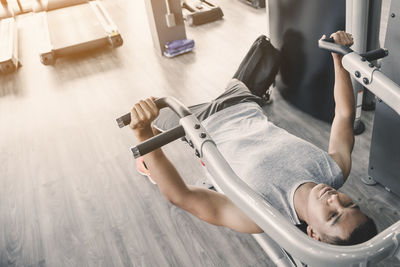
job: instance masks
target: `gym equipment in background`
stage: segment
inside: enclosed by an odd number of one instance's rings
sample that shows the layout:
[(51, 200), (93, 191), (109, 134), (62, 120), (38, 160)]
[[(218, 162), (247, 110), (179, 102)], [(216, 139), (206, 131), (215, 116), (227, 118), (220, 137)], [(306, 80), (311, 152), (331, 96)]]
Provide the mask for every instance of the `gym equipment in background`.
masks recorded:
[[(379, 182), (387, 190), (400, 196), (400, 139), (400, 116), (396, 113), (382, 101), (377, 101), (376, 105), (373, 129), (369, 159), (368, 176), (361, 181), (369, 185), (373, 185)], [(399, 78), (398, 77), (394, 79), (400, 84)]]
[(258, 9), (259, 8), (264, 8), (266, 7), (265, 0), (240, 0), (252, 6), (253, 7)]
[(333, 95), (334, 77), (334, 68), (331, 62), (331, 55), (318, 49), (316, 42), (324, 33), (332, 33), (345, 28), (346, 0), (325, 1), (315, 0), (300, 1), (296, 0), (268, 0), (267, 4), (268, 6), (267, 11), (269, 15), (269, 36), (273, 45), (281, 51), (281, 67), (276, 82), (276, 87), (280, 92), (284, 99), (301, 110), (321, 120), (332, 122), (334, 115), (334, 99)]
[(181, 6), (182, 4), (182, 10), (185, 21), (191, 26), (196, 25), (200, 25), (222, 19), (223, 15), (222, 9), (220, 7), (213, 4), (205, 0), (183, 0)]
[(14, 18), (12, 17), (10, 18), (2, 19), (0, 22), (0, 72), (5, 73), (10, 73), (16, 70), (18, 67), (19, 62), (18, 57), (18, 37), (17, 26)]
[(170, 58), (173, 57), (192, 51), (194, 48), (194, 40), (190, 39), (185, 39), (183, 40), (177, 40), (169, 42), (165, 45), (165, 49), (164, 54), (165, 56)]
[(32, 10), (32, 3), (37, 0), (3, 0), (3, 1), (8, 3), (8, 4), (14, 11), (14, 15), (19, 15), (25, 13), (31, 12)]
[(19, 0), (0, 0), (0, 19), (13, 17), (21, 13), (19, 2)]
[[(355, 51), (359, 53), (364, 53), (367, 51), (376, 49), (380, 47), (379, 40), (379, 35), (381, 15), (381, 9), (382, 1), (368, 0), (346, 0), (346, 32), (352, 33), (354, 41), (352, 48)], [(357, 135), (363, 133), (365, 129), (365, 126), (361, 119), (362, 109), (369, 110), (374, 109), (374, 100), (375, 96), (365, 89), (363, 85), (359, 83), (354, 79), (352, 79), (356, 103), (356, 115), (354, 125), (354, 134)], [(375, 62), (370, 62), (376, 65), (376, 60)]]
[(48, 65), (53, 64), (57, 57), (89, 50), (109, 45), (114, 48), (121, 46), (123, 42), (122, 38), (117, 28), (104, 8), (100, 1), (96, 1), (74, 0), (70, 1), (66, 0), (48, 0), (47, 4), (43, 0), (38, 0), (34, 7), (32, 8), (34, 12), (38, 12), (36, 15), (39, 21), (43, 36), (40, 48), (40, 59), (43, 64)]
[(32, 3), (37, 0), (8, 0), (11, 1), (15, 1), (17, 4), (19, 8), (21, 14), (25, 13), (32, 12)]
[[(368, 11), (368, 21), (367, 44), (367, 51), (373, 50), (381, 47), (380, 39), (380, 35), (379, 35), (381, 23), (382, 5), (382, 0), (370, 0)], [(362, 106), (362, 110), (369, 111), (374, 110), (376, 102), (375, 97), (369, 90), (364, 90), (363, 97)], [(376, 66), (380, 66), (380, 62), (376, 61), (377, 62), (372, 62)], [(383, 46), (384, 39), (382, 43)]]
[[(162, 56), (165, 50), (165, 45), (169, 42), (176, 40), (182, 40), (187, 38), (186, 33), (185, 26), (182, 14), (182, 9), (180, 4), (180, 0), (168, 0), (168, 6), (166, 5), (166, 1), (154, 0), (148, 0), (144, 1), (146, 9), (149, 26), (152, 37), (154, 47), (159, 54)], [(175, 25), (174, 27), (168, 27), (168, 21), (166, 21), (166, 14), (170, 13), (174, 15)]]
[[(377, 95), (380, 99), (376, 102), (376, 106), (371, 143), (369, 161), (368, 176), (361, 180), (367, 184), (374, 184), (378, 182), (384, 186), (388, 190), (400, 196), (400, 116), (390, 107), (386, 104), (384, 99)], [(385, 43), (385, 47), (390, 50), (390, 56), (382, 60), (382, 72), (399, 85), (400, 81), (399, 73), (400, 67), (400, 53), (399, 46), (400, 34), (399, 30), (400, 26), (400, 22), (397, 16), (400, 15), (400, 1), (392, 1), (389, 16)]]
[(171, 11), (170, 7), (169, 0), (165, 0), (167, 10), (167, 14), (165, 15), (166, 17), (166, 22), (168, 27), (174, 27), (176, 25), (175, 20), (175, 16)]
[[(346, 26), (345, 31), (351, 33), (353, 37), (354, 43), (352, 46), (353, 50), (359, 53), (363, 53), (366, 52), (367, 46), (367, 39), (368, 17), (368, 10), (369, 0), (365, 1), (366, 0), (352, 0), (350, 1), (346, 1)], [(359, 83), (352, 77), (353, 91), (354, 89), (356, 110), (354, 125), (354, 134), (357, 135), (363, 133), (365, 129), (365, 124), (361, 121), (362, 105), (364, 90), (363, 85)]]
[[(315, 0), (302, 1), (290, 0), (286, 1), (268, 0), (268, 6), (271, 40), (274, 45), (281, 48), (283, 62), (277, 86), (284, 99), (300, 109), (321, 120), (331, 122), (334, 115), (333, 88), (334, 84), (333, 66), (327, 63), (331, 60), (328, 55), (315, 52), (315, 39), (321, 37), (323, 33), (333, 32), (339, 29), (345, 29), (353, 34), (354, 42), (354, 50), (359, 53), (379, 48), (379, 35), (382, 0), (340, 0), (331, 2)], [(374, 96), (367, 92), (364, 97), (364, 87), (353, 79), (356, 103), (356, 117), (354, 125), (354, 134), (360, 134), (364, 131), (365, 127), (361, 120), (361, 108), (373, 109)], [(320, 27), (315, 27), (315, 21), (321, 21)], [(323, 10), (329, 10), (329, 12), (320, 12)], [(363, 98), (367, 100), (363, 104)]]
[(13, 17), (14, 15), (13, 9), (9, 6), (7, 1), (5, 0), (1, 0), (0, 3), (0, 19), (9, 18), (9, 17)]
[[(173, 98), (161, 98), (154, 101), (158, 108), (170, 107), (181, 119), (178, 126), (153, 137), (131, 148), (133, 154), (135, 158), (142, 156), (179, 138), (184, 137), (194, 150), (196, 156), (200, 158), (211, 175), (213, 184), (238, 206), (244, 213), (263, 229), (265, 233), (253, 235), (277, 266), (304, 266), (301, 262), (311, 266), (324, 266), (328, 267), (345, 266), (372, 266), (385, 259), (393, 256), (400, 258), (399, 244), (400, 236), (400, 220), (370, 240), (358, 245), (348, 246), (342, 246), (323, 243), (310, 238), (294, 225), (260, 195), (254, 191), (236, 175), (219, 151), (216, 145), (199, 120), (191, 113), (189, 109)], [(341, 47), (331, 43), (323, 42), (322, 46), (327, 48), (331, 51), (335, 51), (347, 53), (343, 58), (343, 64), (347, 70), (359, 69), (361, 76), (357, 79), (363, 81), (368, 72), (375, 71), (376, 83), (372, 82), (366, 87), (386, 101), (400, 114), (400, 88), (377, 70), (369, 67), (369, 63), (361, 60), (361, 56), (354, 52), (350, 52), (347, 47)], [(116, 120), (120, 128), (130, 123), (130, 112)]]

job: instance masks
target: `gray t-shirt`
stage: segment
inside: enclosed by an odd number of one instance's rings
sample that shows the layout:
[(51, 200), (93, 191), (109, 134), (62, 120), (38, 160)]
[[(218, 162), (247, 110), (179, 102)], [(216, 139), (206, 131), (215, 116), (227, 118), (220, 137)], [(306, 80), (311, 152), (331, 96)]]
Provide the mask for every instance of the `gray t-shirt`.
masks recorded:
[(295, 190), (302, 184), (306, 182), (323, 183), (337, 189), (343, 185), (343, 175), (335, 161), (324, 151), (314, 145), (295, 136), (269, 122), (261, 107), (254, 103), (242, 103), (227, 108), (212, 115), (202, 122), (204, 126), (216, 143), (220, 151), (237, 175), (283, 214), (287, 216), (295, 225), (300, 223), (294, 208), (293, 198)]

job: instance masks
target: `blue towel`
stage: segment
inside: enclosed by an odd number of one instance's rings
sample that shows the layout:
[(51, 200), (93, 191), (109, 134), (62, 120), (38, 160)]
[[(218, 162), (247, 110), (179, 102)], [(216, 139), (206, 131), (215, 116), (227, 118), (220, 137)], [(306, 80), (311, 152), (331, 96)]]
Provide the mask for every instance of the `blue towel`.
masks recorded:
[(169, 42), (165, 45), (165, 48), (164, 55), (168, 57), (172, 57), (191, 51), (194, 49), (194, 40), (190, 39), (185, 39), (181, 40), (177, 40)]
[(192, 47), (190, 48), (189, 48), (175, 52), (169, 53), (171, 52), (164, 51), (164, 54), (165, 56), (170, 58), (178, 55), (192, 51), (194, 48)]
[(190, 45), (194, 46), (194, 40), (190, 39), (184, 39), (182, 40), (176, 40), (169, 42), (167, 42), (166, 46), (165, 44), (165, 48), (168, 50), (172, 49), (173, 50), (180, 49), (178, 48)]

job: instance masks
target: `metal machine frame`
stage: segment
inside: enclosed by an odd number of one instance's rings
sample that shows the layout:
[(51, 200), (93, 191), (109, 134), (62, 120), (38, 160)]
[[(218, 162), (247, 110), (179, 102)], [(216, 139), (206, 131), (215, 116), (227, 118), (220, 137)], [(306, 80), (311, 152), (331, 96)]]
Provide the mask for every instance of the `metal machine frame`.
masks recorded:
[[(354, 41), (352, 48), (355, 52), (362, 53), (366, 52), (367, 46), (368, 20), (368, 14), (369, 0), (346, 0), (346, 32), (352, 33)], [(362, 106), (364, 90), (363, 84), (358, 82), (352, 77), (352, 81), (355, 94), (356, 106), (356, 112), (354, 126), (354, 131), (355, 135), (363, 133), (365, 129), (365, 125), (361, 120)]]
[[(261, 245), (275, 263), (279, 266), (294, 266), (302, 264), (294, 261), (300, 261), (312, 266), (366, 266), (394, 256), (400, 259), (400, 220), (370, 240), (358, 245), (348, 246), (339, 246), (322, 243), (308, 237), (282, 215), (261, 196), (253, 190), (237, 176), (223, 157), (205, 129), (198, 120), (188, 109), (175, 99), (167, 98), (161, 98), (155, 102), (159, 108), (168, 106), (181, 117), (180, 126), (158, 135), (130, 149), (136, 158), (183, 136), (192, 143), (196, 155), (202, 159), (218, 190), (222, 191), (260, 227), (264, 230), (265, 235), (254, 235)], [(400, 87), (386, 76), (377, 68), (365, 59), (375, 59), (388, 54), (383, 49), (360, 55), (347, 47), (321, 40), (318, 45), (323, 49), (343, 55), (342, 64), (352, 77), (361, 83), (400, 115)], [(130, 113), (116, 120), (120, 127), (130, 124)], [(286, 251), (292, 256), (287, 256)]]
[[(380, 48), (379, 39), (379, 34), (382, 5), (382, 0), (346, 0), (346, 32), (352, 33), (354, 41), (353, 50), (359, 53), (363, 53), (369, 50)], [(353, 79), (352, 79), (356, 102), (356, 116), (354, 126), (354, 130), (355, 134), (360, 134), (364, 132), (365, 126), (361, 119), (362, 109), (367, 110), (373, 110), (375, 106), (375, 102), (374, 100), (375, 96), (368, 91), (364, 91), (364, 86)], [(377, 66), (377, 62), (371, 62)]]
[[(194, 115), (178, 101), (172, 98), (161, 98), (155, 101), (159, 108), (169, 107), (181, 117), (179, 126), (156, 136), (130, 149), (136, 158), (183, 136), (192, 143), (196, 155), (203, 161), (215, 184), (222, 191), (260, 227), (264, 230), (265, 234), (259, 235), (254, 235), (274, 263), (280, 266), (296, 266), (305, 263), (311, 266), (368, 266), (394, 256), (400, 259), (400, 220), (370, 240), (358, 245), (348, 246), (340, 246), (323, 243), (315, 240), (307, 236), (257, 193), (238, 177), (223, 157), (205, 129)], [(359, 80), (369, 79), (368, 88), (391, 106), (400, 115), (400, 87), (393, 83), (377, 69), (373, 68), (356, 53), (347, 51), (349, 53), (343, 57), (343, 66)], [(116, 120), (121, 128), (131, 122), (129, 113)], [(337, 49), (337, 45), (325, 42), (320, 45), (326, 48)], [(356, 75), (357, 70), (362, 76)], [(287, 256), (286, 251), (292, 256)]]
[[(398, 138), (400, 135), (400, 117), (389, 107), (385, 103), (378, 99), (375, 111), (370, 150), (368, 171), (368, 175), (361, 180), (367, 184), (374, 184), (378, 182), (387, 190), (400, 196), (400, 187), (398, 166), (400, 161), (400, 150), (399, 152), (400, 143)], [(390, 14), (387, 25), (387, 30), (385, 42), (385, 47), (389, 49), (391, 54), (388, 58), (382, 60), (382, 72), (398, 84), (400, 84), (400, 78), (398, 74), (399, 68), (400, 52), (398, 51), (399, 43), (398, 41), (400, 36), (398, 29), (400, 22), (397, 16), (400, 11), (400, 3), (397, 1), (391, 1)]]
[[(396, 222), (373, 238), (361, 244), (350, 246), (340, 246), (323, 243), (313, 240), (302, 232), (281, 214), (262, 197), (254, 191), (236, 175), (219, 151), (215, 144), (196, 117), (184, 106), (173, 98), (161, 98), (156, 101), (158, 108), (169, 107), (177, 113), (181, 118), (179, 126), (154, 137), (132, 148), (133, 156), (138, 157), (179, 138), (184, 136), (192, 144), (196, 155), (201, 158), (212, 177), (210, 179), (218, 191), (222, 191), (258, 225), (264, 230), (264, 234), (253, 235), (258, 242), (277, 266), (301, 266), (305, 264), (312, 266), (370, 266), (387, 258), (396, 257), (400, 260), (400, 221)], [(371, 62), (388, 54), (386, 50), (380, 49), (370, 53), (360, 54), (346, 47), (322, 40), (318, 44), (323, 49), (343, 55), (342, 64), (356, 82), (361, 84), (377, 96), (400, 116), (400, 86), (388, 78)], [(121, 128), (131, 122), (129, 113), (116, 120)], [(360, 15), (368, 10), (364, 9)]]
[[(41, 62), (46, 65), (54, 64), (56, 57), (88, 50), (108, 45), (114, 48), (122, 45), (123, 41), (117, 27), (113, 22), (101, 3), (98, 1), (79, 1), (72, 2), (72, 5), (66, 7), (61, 7), (58, 5), (52, 6), (39, 6), (39, 8), (34, 8), (35, 12), (39, 12), (37, 15), (40, 25), (43, 30), (43, 37), (39, 54)], [(94, 13), (98, 20), (98, 22), (104, 29), (104, 34), (101, 36), (96, 36), (96, 38), (79, 43), (69, 41), (66, 35), (64, 45), (56, 47), (54, 44), (54, 40), (50, 32), (50, 27), (54, 27), (48, 23), (48, 12), (57, 11), (62, 8), (62, 12), (74, 12), (77, 8), (81, 8), (85, 5), (90, 5), (90, 10)], [(94, 25), (92, 21), (88, 21), (86, 25)], [(66, 21), (65, 20), (65, 26), (70, 22)], [(82, 20), (88, 19), (83, 17)]]

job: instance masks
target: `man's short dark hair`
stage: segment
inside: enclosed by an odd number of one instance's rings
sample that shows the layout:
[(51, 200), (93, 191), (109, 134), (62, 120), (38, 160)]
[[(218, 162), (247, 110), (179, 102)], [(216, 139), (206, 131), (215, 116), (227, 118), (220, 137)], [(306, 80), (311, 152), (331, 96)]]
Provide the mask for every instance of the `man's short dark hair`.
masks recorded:
[(336, 245), (354, 245), (362, 243), (374, 237), (378, 233), (377, 228), (375, 223), (370, 217), (366, 216), (367, 220), (354, 229), (347, 240), (344, 240), (336, 236), (332, 236), (326, 235), (324, 236), (322, 241), (328, 243)]

